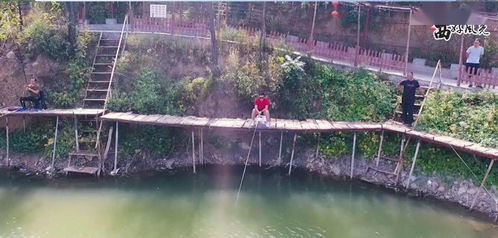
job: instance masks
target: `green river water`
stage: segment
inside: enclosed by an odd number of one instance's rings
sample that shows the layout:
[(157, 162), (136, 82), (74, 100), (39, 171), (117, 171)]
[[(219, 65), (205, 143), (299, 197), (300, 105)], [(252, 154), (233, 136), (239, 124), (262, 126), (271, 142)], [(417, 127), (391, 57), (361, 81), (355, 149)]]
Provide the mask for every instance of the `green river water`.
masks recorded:
[(0, 176), (0, 238), (21, 237), (73, 238), (84, 237), (110, 238), (117, 237), (135, 237), (139, 238), (158, 237), (326, 237), (351, 238), (361, 237), (408, 238), (446, 237), (451, 238), (498, 237), (498, 228), (469, 216), (464, 209), (452, 208), (430, 201), (411, 198), (362, 183), (338, 181), (296, 171), (290, 178), (283, 171), (249, 168), (239, 201), (235, 202), (236, 194), (242, 167), (206, 167), (198, 169), (198, 175), (193, 175), (188, 170), (123, 178), (112, 178), (98, 179), (86, 177), (59, 178), (52, 180), (2, 172)]

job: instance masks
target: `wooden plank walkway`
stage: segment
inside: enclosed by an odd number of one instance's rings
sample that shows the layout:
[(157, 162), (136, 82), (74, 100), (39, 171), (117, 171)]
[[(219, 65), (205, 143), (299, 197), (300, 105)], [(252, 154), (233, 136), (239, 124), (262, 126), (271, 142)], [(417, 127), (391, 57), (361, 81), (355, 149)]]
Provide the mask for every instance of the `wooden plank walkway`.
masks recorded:
[(9, 116), (7, 117), (16, 116), (74, 116), (72, 115), (79, 116), (98, 116), (103, 114), (105, 110), (101, 109), (85, 109), (81, 108), (77, 109), (50, 109), (37, 111), (31, 110), (19, 112), (15, 111), (10, 111), (6, 108), (2, 108), (1, 110), (0, 108), (0, 116)]
[[(251, 120), (239, 118), (214, 118), (187, 116), (186, 117), (167, 115), (142, 115), (130, 113), (109, 113), (100, 117), (102, 120), (141, 124), (178, 127), (189, 127), (231, 129), (241, 129), (245, 130), (254, 128), (251, 124)], [(320, 120), (308, 119), (304, 121), (273, 118), (268, 127), (258, 127), (258, 130), (265, 131), (277, 131), (300, 132), (320, 132), (349, 131), (379, 131), (383, 128), (381, 123), (362, 122), (331, 122), (324, 120)]]
[[(268, 131), (307, 132), (311, 133), (324, 132), (365, 132), (386, 131), (403, 135), (429, 143), (451, 148), (495, 160), (498, 160), (498, 149), (486, 147), (484, 147), (476, 143), (450, 137), (414, 130), (396, 122), (381, 122), (377, 123), (369, 122), (354, 122), (332, 121), (308, 119), (304, 121), (273, 118), (268, 127), (258, 127), (258, 131)], [(222, 129), (253, 130), (251, 120), (239, 118), (212, 118), (188, 116), (186, 117), (166, 115), (142, 115), (130, 113), (109, 113), (99, 117), (105, 121), (110, 121), (163, 126), (167, 126), (189, 128), (217, 128)]]

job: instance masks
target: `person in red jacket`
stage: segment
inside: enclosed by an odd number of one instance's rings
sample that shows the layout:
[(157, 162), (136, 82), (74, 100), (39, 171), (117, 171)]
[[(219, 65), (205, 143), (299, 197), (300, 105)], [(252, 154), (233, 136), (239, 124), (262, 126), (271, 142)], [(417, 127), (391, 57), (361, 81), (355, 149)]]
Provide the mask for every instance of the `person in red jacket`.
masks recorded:
[(257, 115), (265, 115), (266, 119), (266, 124), (268, 125), (270, 121), (270, 115), (269, 108), (270, 102), (268, 98), (266, 97), (264, 92), (261, 92), (258, 97), (255, 98), (254, 103), (254, 110), (253, 108), (251, 117), (253, 122)]

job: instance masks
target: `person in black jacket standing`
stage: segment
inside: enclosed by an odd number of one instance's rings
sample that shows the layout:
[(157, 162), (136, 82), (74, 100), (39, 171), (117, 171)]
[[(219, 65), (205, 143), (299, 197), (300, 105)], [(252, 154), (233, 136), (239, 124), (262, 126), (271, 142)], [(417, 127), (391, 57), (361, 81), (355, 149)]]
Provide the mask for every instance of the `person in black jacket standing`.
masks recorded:
[(407, 79), (399, 83), (398, 86), (402, 93), (402, 115), (401, 117), (405, 125), (411, 127), (413, 122), (413, 116), (415, 100), (415, 95), (417, 91), (420, 87), (419, 82), (413, 78), (413, 72), (409, 72), (407, 75)]

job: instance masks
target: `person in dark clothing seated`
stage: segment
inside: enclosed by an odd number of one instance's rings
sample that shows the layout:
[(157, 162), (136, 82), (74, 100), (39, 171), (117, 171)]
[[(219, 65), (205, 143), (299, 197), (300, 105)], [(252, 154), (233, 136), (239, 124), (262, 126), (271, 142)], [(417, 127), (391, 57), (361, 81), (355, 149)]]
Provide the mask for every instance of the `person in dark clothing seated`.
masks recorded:
[(36, 78), (32, 78), (29, 84), (25, 87), (26, 93), (24, 97), (20, 97), (20, 102), (23, 109), (27, 109), (26, 102), (30, 102), (35, 105), (33, 106), (38, 109), (39, 109), (40, 91), (40, 86), (37, 79)]
[(407, 79), (401, 82), (396, 86), (401, 90), (402, 94), (402, 115), (401, 117), (405, 125), (411, 127), (413, 122), (413, 114), (415, 101), (415, 97), (417, 90), (420, 90), (420, 86), (418, 81), (413, 79), (413, 72), (409, 72), (407, 75)]

